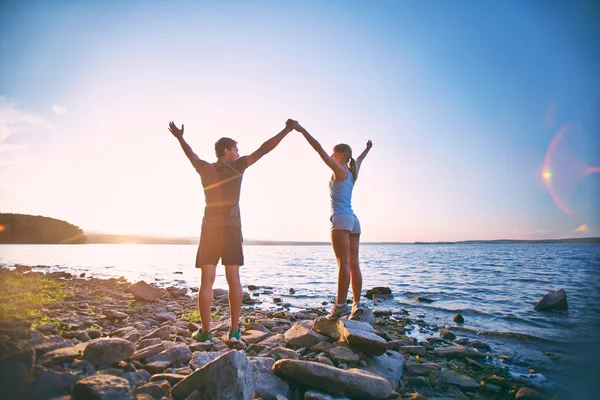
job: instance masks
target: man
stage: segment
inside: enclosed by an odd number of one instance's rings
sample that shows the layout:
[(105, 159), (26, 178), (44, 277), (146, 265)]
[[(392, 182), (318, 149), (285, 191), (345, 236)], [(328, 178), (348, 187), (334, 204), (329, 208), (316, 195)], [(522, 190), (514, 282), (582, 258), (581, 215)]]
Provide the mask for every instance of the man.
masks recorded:
[(238, 326), (243, 294), (239, 274), (239, 268), (243, 263), (242, 238), (239, 202), (241, 184), (244, 171), (277, 146), (286, 135), (294, 129), (295, 121), (288, 119), (286, 126), (282, 131), (262, 144), (259, 149), (248, 156), (239, 157), (237, 142), (232, 139), (223, 137), (215, 143), (216, 163), (209, 163), (199, 158), (183, 138), (184, 124), (180, 130), (173, 122), (169, 122), (169, 130), (178, 140), (184, 152), (200, 176), (205, 194), (206, 206), (202, 224), (200, 242), (197, 253), (195, 267), (201, 269), (201, 284), (198, 296), (198, 305), (202, 324), (202, 328), (192, 334), (193, 339), (200, 342), (213, 340), (210, 329), (213, 286), (216, 274), (216, 266), (220, 258), (225, 269), (229, 290), (230, 325), (228, 335), (229, 340), (241, 340), (241, 334)]

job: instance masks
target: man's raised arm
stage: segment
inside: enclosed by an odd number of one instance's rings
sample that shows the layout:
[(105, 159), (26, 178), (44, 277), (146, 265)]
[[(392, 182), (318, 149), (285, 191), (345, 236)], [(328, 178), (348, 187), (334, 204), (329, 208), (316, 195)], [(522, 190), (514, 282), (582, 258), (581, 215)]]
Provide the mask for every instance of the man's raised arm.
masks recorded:
[(187, 142), (183, 139), (184, 128), (184, 124), (182, 124), (182, 128), (180, 129), (171, 121), (169, 124), (169, 131), (176, 137), (180, 144), (185, 154), (195, 168), (199, 167), (202, 164), (206, 164), (206, 162), (202, 160), (194, 153), (192, 149)]
[(266, 141), (254, 152), (247, 157), (247, 161), (248, 167), (256, 162), (266, 154), (275, 148), (289, 132), (291, 132), (294, 128), (296, 121), (289, 119), (286, 122), (286, 127), (279, 133), (273, 137)]

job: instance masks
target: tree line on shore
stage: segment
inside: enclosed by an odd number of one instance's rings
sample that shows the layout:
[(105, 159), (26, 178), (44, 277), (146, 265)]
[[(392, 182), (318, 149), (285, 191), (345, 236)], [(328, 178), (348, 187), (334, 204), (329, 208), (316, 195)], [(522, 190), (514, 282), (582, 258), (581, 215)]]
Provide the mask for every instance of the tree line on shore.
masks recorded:
[(81, 228), (65, 221), (47, 217), (22, 214), (0, 213), (0, 243), (5, 244), (84, 244), (88, 243), (88, 239)]

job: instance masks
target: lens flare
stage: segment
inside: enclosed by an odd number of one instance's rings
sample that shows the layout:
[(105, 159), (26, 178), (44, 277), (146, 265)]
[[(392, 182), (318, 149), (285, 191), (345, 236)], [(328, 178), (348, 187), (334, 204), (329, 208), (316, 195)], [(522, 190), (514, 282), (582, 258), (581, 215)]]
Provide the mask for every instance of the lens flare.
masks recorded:
[(577, 134), (579, 129), (575, 124), (567, 123), (560, 128), (551, 141), (545, 154), (542, 177), (550, 195), (556, 205), (569, 216), (576, 216), (569, 205), (571, 198), (577, 187), (586, 176), (592, 173), (600, 172), (600, 166), (594, 167), (588, 165), (579, 159), (573, 152), (569, 145), (569, 138), (573, 138)]
[(4, 231), (5, 230), (5, 226), (2, 224), (0, 224), (0, 232)]

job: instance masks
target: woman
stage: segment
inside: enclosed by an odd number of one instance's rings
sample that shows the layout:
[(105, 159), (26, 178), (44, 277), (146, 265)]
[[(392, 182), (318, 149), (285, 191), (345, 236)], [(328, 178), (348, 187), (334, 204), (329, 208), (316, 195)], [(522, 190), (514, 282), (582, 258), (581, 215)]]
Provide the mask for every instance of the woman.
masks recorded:
[[(333, 154), (329, 156), (317, 140), (312, 137), (303, 127), (296, 123), (295, 129), (301, 133), (333, 172), (329, 185), (331, 202), (331, 237), (332, 245), (338, 264), (338, 282), (336, 302), (327, 318), (334, 319), (350, 314), (350, 319), (358, 320), (364, 309), (360, 301), (362, 286), (362, 277), (359, 265), (359, 243), (361, 230), (360, 224), (351, 207), (352, 192), (362, 163), (372, 146), (371, 140), (367, 142), (366, 149), (355, 161), (352, 156), (352, 149), (346, 144), (335, 145)], [(352, 282), (353, 302), (351, 311), (346, 303), (347, 296), (350, 283)]]

